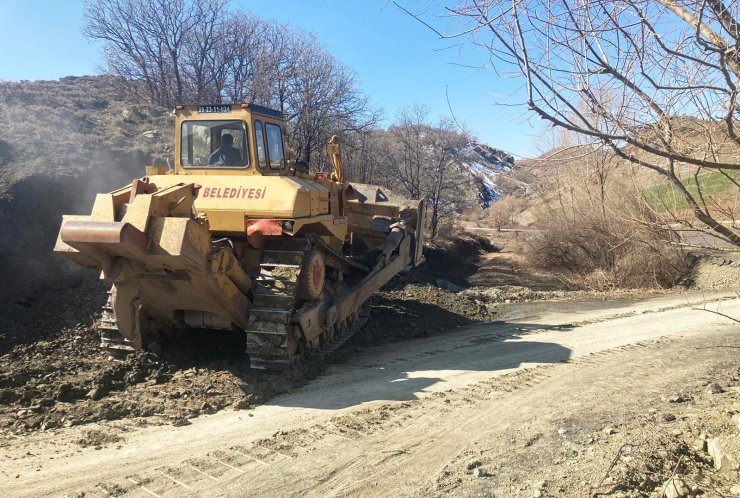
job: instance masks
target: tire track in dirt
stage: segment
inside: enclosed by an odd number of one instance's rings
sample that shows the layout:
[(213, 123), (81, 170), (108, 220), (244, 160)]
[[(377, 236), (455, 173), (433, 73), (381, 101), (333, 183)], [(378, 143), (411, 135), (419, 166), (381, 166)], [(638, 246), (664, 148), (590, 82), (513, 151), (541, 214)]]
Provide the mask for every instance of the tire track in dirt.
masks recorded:
[[(296, 495), (306, 493), (313, 496), (342, 496), (360, 492), (367, 483), (377, 478), (402, 472), (411, 459), (423, 460), (429, 455), (445, 453), (448, 448), (443, 439), (454, 439), (447, 431), (450, 427), (446, 415), (454, 414), (454, 418), (462, 420), (457, 433), (462, 435), (481, 418), (481, 407), (500, 404), (511, 394), (520, 392), (537, 386), (553, 377), (574, 378), (579, 370), (611, 361), (615, 356), (637, 350), (644, 346), (660, 345), (662, 341), (646, 341), (645, 343), (623, 346), (558, 365), (545, 365), (523, 369), (517, 372), (473, 384), (464, 389), (434, 394), (426, 398), (406, 403), (389, 418), (383, 421), (382, 427), (389, 429), (381, 436), (376, 438), (377, 430), (367, 436), (368, 440), (362, 441), (358, 438), (340, 449), (348, 462), (339, 468), (334, 468), (325, 476), (317, 477), (307, 485), (301, 481), (283, 483), (286, 489), (294, 489)], [(373, 450), (374, 446), (385, 447), (388, 441), (405, 441), (402, 449)], [(361, 414), (356, 417), (363, 428), (368, 427), (367, 418)], [(346, 424), (347, 416), (330, 420), (335, 424)], [(405, 419), (413, 419), (411, 424), (396, 423)], [(336, 459), (338, 452), (331, 457), (322, 460), (328, 462)], [(441, 416), (433, 417), (427, 413), (434, 413)], [(375, 414), (368, 412), (370, 419)]]
[[(149, 471), (99, 483), (79, 490), (76, 494), (87, 496), (130, 496), (142, 492), (151, 496), (181, 496), (213, 489), (215, 484), (240, 479), (245, 475), (260, 476), (269, 468), (270, 473), (284, 473), (302, 459), (312, 460), (315, 453), (346, 453), (350, 445), (357, 453), (357, 457), (316, 480), (307, 491), (319, 497), (326, 493), (341, 495), (389, 471), (388, 467), (402, 467), (410, 459), (415, 448), (422, 448), (428, 445), (429, 430), (441, 424), (430, 413), (445, 415), (458, 411), (476, 411), (480, 406), (501, 400), (509, 394), (532, 388), (555, 376), (573, 375), (578, 368), (606, 362), (616, 355), (644, 347), (660, 344), (661, 341), (652, 340), (598, 352), (560, 364), (542, 365), (531, 367), (472, 384), (462, 389), (435, 393), (427, 397), (394, 405), (389, 404), (331, 418), (324, 423), (316, 424), (308, 428), (276, 433), (272, 438), (260, 440), (250, 444), (236, 444), (226, 449), (210, 451), (205, 454), (155, 468)], [(365, 454), (363, 449), (372, 438), (382, 441), (397, 439), (415, 440), (413, 447)], [(366, 469), (377, 469), (368, 475)], [(365, 475), (362, 479), (356, 479), (359, 474)]]
[[(409, 368), (432, 368), (441, 364), (456, 364), (477, 345), (480, 355), (495, 355), (500, 345), (521, 343), (521, 337), (513, 340), (509, 329), (489, 332), (479, 329), (446, 337), (447, 343), (436, 337), (413, 347), (406, 356), (395, 354), (387, 348), (378, 355), (359, 359), (352, 365), (337, 367), (340, 373), (349, 373), (348, 378), (320, 378), (318, 384), (278, 400), (274, 408), (289, 407), (294, 419), (271, 436), (255, 440), (253, 436), (233, 431), (220, 447), (197, 450), (208, 445), (199, 440), (194, 447), (170, 450), (159, 466), (154, 459), (166, 452), (128, 456), (132, 459), (118, 471), (111, 465), (102, 470), (105, 476), (75, 490), (89, 496), (177, 496), (221, 494), (247, 490), (246, 495), (274, 494), (280, 488), (283, 496), (300, 495), (327, 496), (358, 492), (379, 474), (405, 476), (408, 489), (418, 489), (431, 472), (442, 472), (445, 466), (459, 451), (458, 443), (470, 437), (476, 426), (488, 424), (493, 413), (505, 406), (513, 395), (535, 389), (556, 379), (575, 378), (581, 369), (595, 369), (620, 357), (644, 350), (652, 350), (679, 339), (645, 332), (650, 338), (603, 349), (616, 339), (599, 333), (599, 329), (573, 337), (570, 331), (550, 331), (583, 346), (577, 356), (569, 358), (555, 357), (550, 364), (533, 364), (544, 361), (541, 349), (520, 351), (515, 358), (496, 358), (496, 367), (474, 372), (479, 379), (447, 390), (438, 389), (425, 392), (416, 399), (394, 402), (375, 401), (366, 406), (355, 406), (336, 416), (308, 415), (309, 426), (300, 429), (302, 408), (292, 408), (296, 399), (306, 401), (313, 387), (326, 389), (318, 399), (330, 394), (327, 384), (333, 385), (335, 391), (356, 384), (369, 375), (367, 369), (390, 360), (401, 361)], [(413, 475), (411, 461), (417, 467), (425, 459), (430, 459), (434, 466), (421, 477)], [(68, 480), (68, 485), (36, 482), (29, 489), (65, 489), (75, 480)], [(672, 321), (664, 318), (665, 324), (685, 320), (681, 310)], [(195, 438), (214, 437), (194, 432), (181, 432)], [(77, 483), (93, 476), (76, 476)], [(183, 444), (184, 438), (179, 436), (177, 449)], [(619, 340), (631, 341), (636, 335)], [(433, 358), (445, 357), (443, 363)], [(613, 325), (609, 330), (621, 330)], [(460, 363), (468, 368), (472, 363)]]
[[(727, 327), (723, 333), (687, 338), (664, 338), (585, 357), (571, 362), (579, 368), (568, 374), (578, 378), (553, 380), (551, 388), (511, 400), (507, 416), (500, 419), (503, 428), (479, 439), (452, 458), (434, 480), (415, 492), (414, 496), (531, 496), (539, 490), (542, 496), (591, 496), (597, 484), (603, 480), (613, 459), (624, 450), (623, 465), (632, 470), (647, 464), (647, 472), (626, 488), (612, 488), (613, 482), (601, 489), (605, 496), (621, 489), (625, 496), (653, 496), (658, 494), (633, 489), (637, 484), (659, 487), (667, 476), (650, 485), (650, 478), (658, 479), (660, 463), (637, 461), (636, 449), (645, 447), (641, 458), (652, 452), (652, 458), (658, 461), (669, 453), (666, 438), (685, 448), (699, 432), (681, 432), (672, 422), (678, 416), (693, 426), (698, 415), (690, 403), (679, 406), (665, 397), (687, 387), (693, 395), (704, 392), (700, 378), (716, 379), (717, 372), (727, 368), (737, 371), (736, 360), (728, 347), (737, 348), (736, 330)], [(472, 470), (481, 466), (487, 479), (475, 479)], [(667, 461), (668, 477), (676, 471), (677, 460)], [(537, 414), (526, 413), (526, 406), (538, 406), (543, 410)], [(695, 457), (704, 460), (706, 453)]]

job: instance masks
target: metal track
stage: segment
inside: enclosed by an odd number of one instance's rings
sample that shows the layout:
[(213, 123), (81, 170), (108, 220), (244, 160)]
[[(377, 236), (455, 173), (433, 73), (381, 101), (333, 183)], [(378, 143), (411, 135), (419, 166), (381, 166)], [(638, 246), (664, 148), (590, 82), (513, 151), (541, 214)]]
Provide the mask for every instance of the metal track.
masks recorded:
[(358, 312), (345, 322), (323, 330), (320, 337), (320, 345), (318, 350), (298, 352), (292, 356), (288, 350), (289, 334), (293, 334), (292, 318), (303, 304), (296, 296), (299, 278), (309, 252), (313, 249), (321, 252), (329, 266), (344, 272), (364, 274), (369, 271), (366, 267), (350, 261), (333, 251), (317, 239), (281, 239), (272, 241), (263, 252), (260, 275), (254, 282), (253, 292), (254, 306), (250, 311), (250, 322), (247, 331), (247, 351), (252, 369), (287, 371), (301, 369), (306, 361), (319, 362), (340, 346), (366, 321), (368, 315), (362, 315)]
[(118, 329), (113, 308), (113, 299), (112, 292), (108, 291), (107, 303), (103, 306), (101, 318), (98, 327), (101, 339), (100, 347), (106, 351), (109, 355), (110, 359), (121, 361), (125, 360), (127, 356), (135, 351), (130, 341), (124, 338), (120, 333)]
[(350, 323), (345, 324), (344, 331), (334, 336), (331, 340), (323, 342), (317, 351), (309, 353), (308, 358), (311, 361), (323, 361), (329, 355), (345, 343), (360, 327), (366, 323), (369, 317), (369, 303), (362, 308)]
[(247, 353), (250, 359), (250, 366), (255, 369), (286, 370), (290, 368), (291, 360), (288, 350), (288, 335), (293, 332), (291, 320), (297, 308), (296, 294), (300, 272), (306, 257), (311, 248), (311, 242), (305, 239), (282, 239), (272, 242), (263, 250), (260, 266), (260, 275), (254, 280), (252, 289), (253, 301), (247, 331)]

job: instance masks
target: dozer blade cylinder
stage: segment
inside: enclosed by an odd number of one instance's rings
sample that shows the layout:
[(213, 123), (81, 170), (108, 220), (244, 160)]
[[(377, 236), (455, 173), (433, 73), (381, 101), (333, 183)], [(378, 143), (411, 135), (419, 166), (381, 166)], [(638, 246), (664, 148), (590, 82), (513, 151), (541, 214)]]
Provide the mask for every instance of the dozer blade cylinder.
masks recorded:
[(118, 222), (78, 221), (67, 221), (61, 228), (61, 240), (65, 243), (83, 253), (102, 251), (111, 255), (133, 258), (140, 257), (146, 253), (148, 239), (146, 235), (128, 223)]

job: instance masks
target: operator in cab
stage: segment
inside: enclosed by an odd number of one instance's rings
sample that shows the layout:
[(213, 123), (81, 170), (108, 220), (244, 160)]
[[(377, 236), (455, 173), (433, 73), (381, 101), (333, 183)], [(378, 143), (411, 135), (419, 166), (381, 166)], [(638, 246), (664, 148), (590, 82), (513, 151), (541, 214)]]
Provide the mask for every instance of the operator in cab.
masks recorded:
[(241, 152), (233, 146), (233, 136), (230, 134), (224, 134), (221, 138), (221, 146), (212, 153), (209, 157), (208, 165), (239, 166), (242, 162)]

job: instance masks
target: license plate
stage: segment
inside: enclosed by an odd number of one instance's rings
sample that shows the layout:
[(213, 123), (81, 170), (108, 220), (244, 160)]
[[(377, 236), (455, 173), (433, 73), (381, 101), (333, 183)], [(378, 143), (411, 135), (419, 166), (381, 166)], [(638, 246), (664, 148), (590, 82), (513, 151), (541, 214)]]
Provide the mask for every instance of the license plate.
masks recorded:
[(203, 105), (198, 107), (198, 113), (228, 113), (232, 110), (230, 105)]

